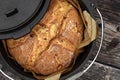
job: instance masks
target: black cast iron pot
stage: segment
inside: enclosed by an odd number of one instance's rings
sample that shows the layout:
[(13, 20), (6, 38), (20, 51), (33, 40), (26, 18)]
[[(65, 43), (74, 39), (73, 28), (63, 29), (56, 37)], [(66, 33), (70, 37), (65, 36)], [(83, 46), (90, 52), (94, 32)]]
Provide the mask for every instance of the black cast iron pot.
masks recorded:
[[(2, 43), (2, 41), (0, 41), (0, 64), (2, 64), (2, 68), (0, 69), (4, 69), (10, 72), (16, 76), (17, 76), (22, 80), (35, 80), (35, 79), (31, 73), (24, 72), (24, 69), (21, 67), (10, 58), (8, 56), (6, 52), (5, 51), (4, 47)], [(71, 71), (70, 71), (66, 73), (61, 76), (60, 80), (64, 80), (70, 77), (71, 76), (72, 76), (81, 71), (82, 71), (83, 67), (88, 61), (92, 52), (94, 48), (95, 42), (92, 42), (89, 46), (85, 47), (85, 52), (81, 53), (78, 57), (74, 66)], [(93, 5), (91, 4), (94, 3), (90, 1), (92, 0), (79, 0), (79, 4), (81, 5), (82, 10), (86, 10), (90, 13), (93, 18), (94, 18), (93, 11), (95, 10)]]

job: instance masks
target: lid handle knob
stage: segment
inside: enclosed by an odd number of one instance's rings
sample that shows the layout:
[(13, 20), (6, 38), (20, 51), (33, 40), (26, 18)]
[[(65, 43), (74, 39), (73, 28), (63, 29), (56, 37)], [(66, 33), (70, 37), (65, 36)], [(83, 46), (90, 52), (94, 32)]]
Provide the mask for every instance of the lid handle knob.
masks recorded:
[(4, 14), (8, 17), (10, 17), (18, 13), (18, 9), (17, 8), (13, 8), (15, 9), (12, 9), (5, 13), (7, 14)]

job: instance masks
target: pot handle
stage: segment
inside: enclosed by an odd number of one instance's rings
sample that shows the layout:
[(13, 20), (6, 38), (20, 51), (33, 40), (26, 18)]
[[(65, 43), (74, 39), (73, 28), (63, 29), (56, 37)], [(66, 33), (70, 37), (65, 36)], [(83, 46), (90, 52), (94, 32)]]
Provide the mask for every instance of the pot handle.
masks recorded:
[(2, 65), (0, 63), (0, 73), (6, 77), (10, 80), (16, 80), (14, 79), (5, 73), (2, 69)]
[[(101, 39), (99, 47), (97, 53), (95, 57), (88, 67), (83, 70), (83, 71), (76, 74), (66, 79), (67, 80), (75, 80), (79, 77), (83, 75), (83, 74), (89, 70), (87, 69), (91, 69), (90, 68), (94, 63), (98, 56), (102, 47), (103, 40), (104, 34), (104, 29), (103, 18), (101, 13), (99, 9), (95, 7), (95, 9), (99, 15), (101, 22), (101, 26), (102, 30), (100, 31), (102, 31), (101, 35)], [(94, 4), (93, 5), (94, 7)]]

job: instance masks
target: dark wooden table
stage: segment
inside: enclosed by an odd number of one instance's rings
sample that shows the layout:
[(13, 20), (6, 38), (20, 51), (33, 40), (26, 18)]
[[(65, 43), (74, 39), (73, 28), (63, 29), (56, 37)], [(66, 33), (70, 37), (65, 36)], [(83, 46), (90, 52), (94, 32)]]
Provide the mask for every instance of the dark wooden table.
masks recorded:
[[(120, 0), (92, 0), (95, 1), (102, 14), (104, 18), (105, 31), (104, 32), (104, 40), (103, 44), (102, 49), (96, 61), (92, 67), (82, 76), (77, 79), (78, 80), (120, 80)], [(99, 22), (99, 20), (98, 16), (99, 15), (95, 14), (98, 19)], [(94, 52), (93, 56), (93, 58), (95, 54)], [(96, 47), (98, 47), (97, 45)], [(99, 44), (99, 41), (98, 42)]]
[[(105, 31), (104, 32), (104, 40), (103, 44), (102, 49), (96, 61), (92, 67), (82, 76), (77, 79), (78, 80), (120, 80), (120, 0), (94, 0), (101, 12), (104, 18)], [(5, 79), (0, 73), (0, 80), (8, 80), (6, 79)], [(99, 22), (99, 18), (97, 14), (95, 13), (96, 18)], [(95, 54), (96, 53), (93, 53), (93, 58)], [(11, 75), (10, 73), (7, 74)], [(98, 46), (95, 47), (98, 48)], [(99, 41), (98, 42), (99, 44)], [(92, 58), (91, 59), (92, 61)]]

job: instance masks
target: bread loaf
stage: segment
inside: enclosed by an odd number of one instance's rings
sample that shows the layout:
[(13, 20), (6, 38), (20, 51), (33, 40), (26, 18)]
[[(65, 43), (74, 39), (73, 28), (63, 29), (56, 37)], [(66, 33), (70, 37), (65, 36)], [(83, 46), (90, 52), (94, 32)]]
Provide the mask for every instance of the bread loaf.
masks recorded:
[(80, 44), (83, 37), (83, 23), (79, 14), (75, 8), (70, 4), (64, 0), (51, 0), (51, 2), (46, 14), (45, 15), (41, 21), (37, 24), (34, 27), (30, 33), (18, 39), (14, 40), (15, 39), (10, 39), (6, 40), (6, 42), (10, 55), (25, 69), (35, 73), (45, 75), (49, 75), (56, 72), (66, 68), (69, 67), (76, 54), (75, 53), (75, 52)]

